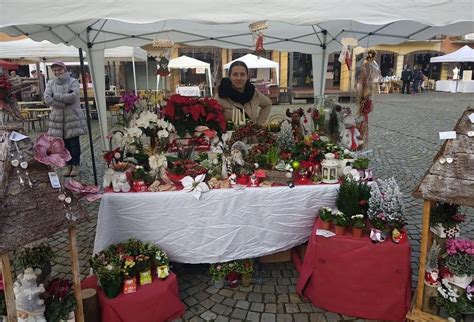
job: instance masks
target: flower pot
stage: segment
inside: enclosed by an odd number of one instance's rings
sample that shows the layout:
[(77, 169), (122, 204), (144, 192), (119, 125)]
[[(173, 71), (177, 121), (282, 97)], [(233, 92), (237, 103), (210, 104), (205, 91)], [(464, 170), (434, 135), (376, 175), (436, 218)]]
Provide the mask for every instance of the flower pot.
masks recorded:
[(325, 230), (329, 230), (331, 226), (331, 222), (329, 221), (321, 221), (321, 228)]
[(158, 278), (163, 279), (167, 278), (169, 275), (169, 269), (168, 265), (161, 265), (156, 268), (157, 276)]
[(142, 180), (134, 180), (132, 183), (133, 190), (136, 192), (145, 192), (147, 191), (147, 187), (144, 181)]
[(362, 238), (363, 234), (363, 228), (360, 228), (352, 227), (352, 236), (358, 238)]
[(338, 236), (343, 236), (345, 233), (345, 228), (346, 227), (342, 226), (335, 225), (335, 234)]
[(120, 292), (122, 284), (122, 282), (120, 278), (115, 278), (117, 279), (100, 279), (100, 284), (104, 291), (106, 297), (110, 299), (118, 296)]
[[(128, 277), (124, 279), (123, 284), (123, 292), (124, 294), (128, 294), (136, 292), (137, 286), (136, 277), (134, 276), (132, 277)], [(105, 292), (105, 289), (104, 290)]]
[(218, 289), (222, 289), (224, 286), (224, 278), (220, 278), (222, 279), (216, 280), (211, 279), (212, 285), (214, 288)]
[(430, 226), (430, 231), (441, 238), (456, 238), (460, 236), (460, 229), (458, 225), (453, 226), (448, 228), (443, 226), (440, 222), (434, 226)]
[(140, 285), (144, 285), (152, 283), (151, 269), (149, 269), (147, 270), (139, 273), (139, 281)]
[(244, 273), (243, 275), (242, 273), (241, 280), (242, 286), (247, 287), (251, 286), (252, 284), (252, 278), (253, 274), (251, 273)]
[(455, 275), (451, 277), (449, 281), (453, 284), (463, 289), (465, 289), (472, 281), (472, 275), (468, 275), (464, 274), (465, 275)]
[(227, 284), (230, 288), (235, 288), (239, 286), (239, 275), (236, 271), (228, 273), (225, 279)]

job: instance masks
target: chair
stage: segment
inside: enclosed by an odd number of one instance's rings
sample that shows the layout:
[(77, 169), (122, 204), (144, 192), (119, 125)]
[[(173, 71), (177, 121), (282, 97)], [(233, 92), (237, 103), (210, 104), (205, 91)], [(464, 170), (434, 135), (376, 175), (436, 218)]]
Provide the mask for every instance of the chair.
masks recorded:
[(22, 126), (24, 129), (24, 124), (26, 121), (27, 125), (27, 130), (29, 133), (30, 129), (30, 124), (33, 131), (36, 131), (35, 126), (35, 122), (38, 122), (38, 124), (41, 130), (42, 130), (42, 126), (41, 121), (40, 119), (31, 117), (30, 113), (26, 110), (22, 110), (21, 112), (20, 110), (20, 114), (22, 122)]

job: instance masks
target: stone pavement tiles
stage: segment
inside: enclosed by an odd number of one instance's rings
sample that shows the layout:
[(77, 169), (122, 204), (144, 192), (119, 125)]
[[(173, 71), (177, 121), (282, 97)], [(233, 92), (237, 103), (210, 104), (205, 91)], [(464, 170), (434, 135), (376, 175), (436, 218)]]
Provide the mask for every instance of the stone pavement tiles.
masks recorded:
[[(417, 281), (422, 208), (422, 200), (414, 199), (411, 193), (429, 166), (442, 143), (438, 138), (438, 132), (451, 130), (464, 109), (472, 103), (474, 95), (426, 92), (416, 96), (397, 94), (377, 95), (374, 99), (374, 110), (370, 115), (369, 148), (373, 151), (370, 155), (375, 175), (380, 178), (396, 177), (403, 193), (406, 207), (407, 227), (413, 249), (412, 254), (413, 284)], [(182, 321), (350, 321), (364, 321), (353, 317), (343, 316), (317, 308), (294, 292), (298, 274), (292, 263), (264, 264), (261, 271), (261, 282), (247, 288), (217, 290), (211, 284), (206, 265), (185, 265), (175, 263), (173, 268), (178, 275), (182, 300), (188, 307)], [(89, 273), (88, 260), (92, 252), (99, 203), (82, 203), (92, 218), (90, 222), (83, 223), (78, 226), (78, 239), (80, 264), (83, 277)], [(67, 231), (56, 234), (47, 240), (58, 256), (55, 260), (53, 268), (53, 275), (62, 276), (70, 276)], [(88, 138), (84, 135), (81, 139), (82, 148), (80, 181), (93, 183), (92, 170)], [(97, 120), (93, 124), (95, 154), (100, 182), (105, 166), (101, 160), (102, 151)], [(467, 222), (462, 226), (462, 236), (473, 239), (474, 227), (472, 216), (468, 216)], [(273, 114), (283, 114), (289, 105), (273, 106)], [(292, 105), (293, 108), (310, 106), (306, 105)], [(468, 215), (473, 215), (472, 209), (466, 209)]]

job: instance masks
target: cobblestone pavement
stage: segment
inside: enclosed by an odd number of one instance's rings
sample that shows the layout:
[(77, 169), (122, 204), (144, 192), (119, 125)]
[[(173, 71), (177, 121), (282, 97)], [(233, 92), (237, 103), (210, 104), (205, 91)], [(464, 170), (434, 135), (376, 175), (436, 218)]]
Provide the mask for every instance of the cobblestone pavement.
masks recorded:
[[(438, 132), (452, 130), (457, 120), (467, 106), (473, 102), (474, 94), (451, 94), (429, 92), (416, 96), (397, 94), (378, 95), (374, 98), (375, 108), (370, 117), (370, 147), (373, 151), (371, 157), (376, 176), (382, 178), (395, 177), (403, 190), (406, 207), (407, 227), (413, 249), (412, 254), (413, 286), (417, 279), (421, 224), (422, 200), (412, 198), (411, 193), (431, 163), (442, 142), (438, 138)], [(175, 264), (174, 269), (179, 279), (181, 298), (188, 307), (182, 321), (203, 321), (207, 320), (222, 321), (338, 321), (347, 320), (364, 321), (319, 309), (295, 293), (295, 287), (298, 275), (292, 263), (262, 264), (261, 275), (261, 282), (247, 288), (217, 290), (210, 286), (207, 265), (191, 265)], [(87, 261), (91, 254), (94, 240), (96, 221), (99, 203), (83, 204), (93, 220), (78, 226), (78, 238), (80, 265), (83, 275), (87, 275), (89, 271)], [(47, 240), (58, 255), (53, 268), (53, 275), (64, 276), (70, 275), (69, 260), (67, 245), (67, 232), (60, 232)], [(88, 137), (81, 138), (83, 147), (81, 181), (93, 183)], [(101, 148), (98, 127), (94, 122), (94, 142), (97, 160), (101, 159)], [(463, 227), (463, 235), (472, 239), (474, 225), (470, 217)], [(274, 106), (274, 113), (283, 113), (288, 105)], [(100, 160), (98, 166), (99, 182), (104, 169), (104, 164)]]

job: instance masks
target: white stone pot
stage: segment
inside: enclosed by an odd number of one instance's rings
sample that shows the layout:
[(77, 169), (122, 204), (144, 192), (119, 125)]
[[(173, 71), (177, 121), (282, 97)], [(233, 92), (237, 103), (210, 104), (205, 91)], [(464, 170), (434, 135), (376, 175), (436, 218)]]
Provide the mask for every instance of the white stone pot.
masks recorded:
[(456, 238), (460, 236), (460, 229), (458, 225), (454, 226), (455, 227), (448, 228), (444, 227), (441, 223), (439, 223), (434, 226), (430, 226), (430, 231), (441, 238)]
[(449, 282), (461, 288), (465, 289), (472, 281), (473, 280), (472, 275), (468, 275), (464, 274), (466, 275), (459, 275), (461, 276), (455, 275), (449, 279)]

